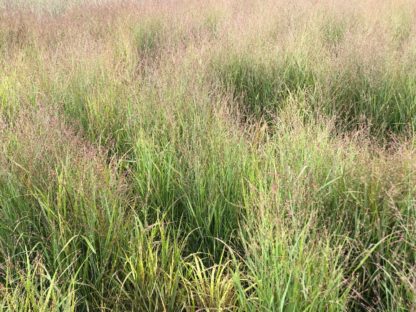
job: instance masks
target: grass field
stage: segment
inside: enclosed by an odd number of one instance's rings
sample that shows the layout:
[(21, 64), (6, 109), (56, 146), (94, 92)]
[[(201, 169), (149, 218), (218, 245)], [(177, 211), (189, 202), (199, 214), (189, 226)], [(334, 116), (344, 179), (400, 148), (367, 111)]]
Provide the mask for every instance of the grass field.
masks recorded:
[(416, 312), (416, 2), (412, 0), (253, 0), (144, 0), (128, 1), (0, 0), (0, 311), (406, 311)]

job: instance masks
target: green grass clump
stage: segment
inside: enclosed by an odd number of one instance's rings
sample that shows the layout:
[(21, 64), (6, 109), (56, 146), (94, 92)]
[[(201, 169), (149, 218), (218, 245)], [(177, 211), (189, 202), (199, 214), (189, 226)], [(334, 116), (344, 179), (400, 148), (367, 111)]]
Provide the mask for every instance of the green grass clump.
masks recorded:
[(414, 114), (416, 101), (413, 84), (414, 84), (414, 73), (403, 70), (398, 71), (385, 67), (379, 70), (369, 74), (365, 72), (367, 70), (357, 65), (353, 65), (332, 77), (329, 83), (328, 98), (328, 104), (327, 108), (331, 114), (336, 113), (338, 117), (338, 123), (346, 129), (354, 129), (358, 125), (364, 121), (368, 124), (372, 133), (378, 137), (382, 137), (392, 133), (402, 133), (414, 128), (415, 124)]
[(245, 114), (252, 115), (257, 117), (266, 116), (275, 113), (282, 106), (282, 102), (291, 94), (301, 90), (314, 89), (315, 76), (306, 63), (300, 57), (290, 56), (284, 56), (282, 61), (277, 55), (275, 61), (265, 62), (259, 61), (255, 58), (249, 55), (237, 55), (235, 56), (227, 57), (226, 61), (214, 61), (214, 71), (218, 77), (221, 85), (225, 88), (226, 92), (230, 92), (236, 100), (242, 102), (242, 109)]
[(282, 56), (283, 60), (261, 61), (253, 57), (242, 54), (225, 60), (214, 61), (214, 75), (218, 77), (220, 85), (224, 93), (231, 93), (233, 98), (239, 103), (244, 116), (269, 119), (283, 108), (287, 99), (300, 92), (304, 93), (317, 114), (325, 113), (329, 116), (336, 116), (338, 128), (342, 131), (348, 131), (355, 130), (364, 124), (368, 126), (373, 135), (381, 138), (393, 133), (402, 133), (415, 128), (415, 113), (414, 72), (406, 68), (398, 70), (389, 66), (381, 66), (375, 70), (364, 67), (358, 62), (352, 62), (339, 69), (328, 69), (319, 64), (309, 64), (301, 56)]
[(257, 233), (249, 233), (245, 243), (247, 256), (244, 262), (247, 267), (247, 275), (253, 298), (241, 295), (241, 304), (251, 311), (293, 311), (316, 310), (341, 311), (345, 308), (349, 292), (349, 286), (345, 280), (345, 276), (342, 267), (343, 263), (341, 249), (333, 249), (330, 245), (330, 241), (317, 243), (314, 233), (309, 233), (308, 225), (296, 232), (291, 232), (286, 229), (280, 229), (270, 222), (260, 225)]
[(331, 17), (333, 18), (327, 18), (324, 23), (321, 27), (322, 35), (323, 42), (324, 42), (328, 45), (330, 49), (334, 49), (339, 45), (340, 45), (345, 38), (346, 28), (346, 22), (335, 17)]
[(134, 26), (133, 31), (134, 45), (136, 46), (137, 52), (140, 55), (149, 57), (153, 57), (157, 56), (157, 52), (161, 47), (163, 43), (163, 37), (165, 33), (163, 25), (158, 19), (152, 19), (146, 22), (141, 22)]

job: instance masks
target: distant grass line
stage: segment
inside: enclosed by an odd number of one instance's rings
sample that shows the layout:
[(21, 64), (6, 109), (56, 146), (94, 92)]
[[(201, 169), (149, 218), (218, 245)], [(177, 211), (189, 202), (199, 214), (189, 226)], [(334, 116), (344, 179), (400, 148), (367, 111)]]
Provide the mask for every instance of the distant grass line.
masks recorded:
[(197, 1), (81, 1), (67, 2), (48, 0), (27, 2), (0, 1), (0, 311), (413, 311), (416, 307), (416, 161), (414, 129), (416, 125), (416, 73), (413, 64), (416, 56), (415, 5), (412, 1), (320, 1), (208, 1), (203, 5)]

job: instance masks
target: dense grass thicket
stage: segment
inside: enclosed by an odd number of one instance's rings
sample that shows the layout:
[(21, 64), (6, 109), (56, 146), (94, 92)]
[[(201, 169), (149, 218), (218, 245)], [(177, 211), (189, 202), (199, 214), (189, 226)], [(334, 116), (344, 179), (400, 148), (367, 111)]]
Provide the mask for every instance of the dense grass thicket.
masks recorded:
[(412, 0), (318, 1), (260, 0), (164, 1), (65, 1), (61, 0), (21, 1), (0, 0), (0, 311), (401, 311), (416, 311), (416, 3)]

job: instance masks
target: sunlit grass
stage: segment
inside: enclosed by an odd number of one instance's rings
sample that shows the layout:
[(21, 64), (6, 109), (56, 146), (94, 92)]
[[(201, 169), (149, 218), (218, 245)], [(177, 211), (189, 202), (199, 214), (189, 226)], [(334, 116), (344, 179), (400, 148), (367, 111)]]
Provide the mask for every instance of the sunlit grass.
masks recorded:
[(416, 94), (414, 2), (407, 1), (379, 3), (376, 16), (370, 1), (348, 4), (326, 1), (312, 5), (308, 2), (270, 1), (244, 4), (231, 0), (211, 2), (203, 6), (195, 0), (181, 3), (90, 1), (49, 1), (1, 2), (0, 35), (0, 311), (411, 311), (416, 308), (416, 260), (415, 159)]

